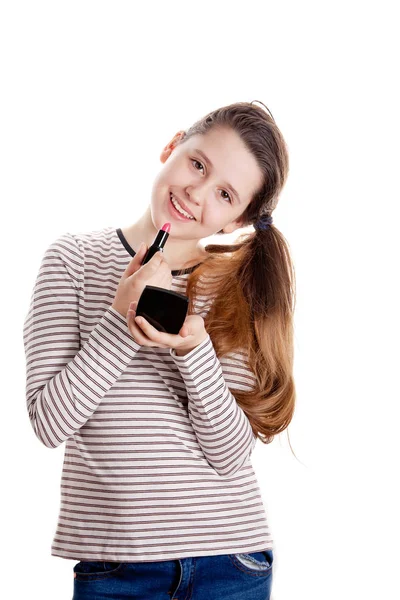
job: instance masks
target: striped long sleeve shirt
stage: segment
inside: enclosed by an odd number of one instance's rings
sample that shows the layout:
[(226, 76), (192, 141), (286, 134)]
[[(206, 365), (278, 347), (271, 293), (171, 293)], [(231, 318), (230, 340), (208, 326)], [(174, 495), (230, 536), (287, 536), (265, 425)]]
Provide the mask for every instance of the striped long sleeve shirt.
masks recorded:
[[(159, 561), (196, 556), (254, 552), (272, 548), (273, 544), (259, 487), (250, 459), (256, 440), (247, 418), (229, 389), (250, 390), (256, 381), (241, 351), (217, 358), (210, 336), (184, 356), (178, 356), (173, 348), (143, 347), (133, 339), (125, 318), (111, 307), (121, 277), (134, 253), (120, 229), (109, 227), (95, 232), (62, 235), (48, 247), (43, 256), (24, 323), (23, 336), (26, 360), (26, 399), (28, 415), (35, 435), (49, 449), (65, 443), (64, 458), (60, 484), (61, 500), (57, 524), (51, 547), (51, 554), (65, 559), (135, 562)], [(185, 294), (187, 277), (196, 266), (172, 273), (172, 290)], [(207, 295), (198, 295), (195, 300), (195, 313), (205, 318), (210, 305)]]

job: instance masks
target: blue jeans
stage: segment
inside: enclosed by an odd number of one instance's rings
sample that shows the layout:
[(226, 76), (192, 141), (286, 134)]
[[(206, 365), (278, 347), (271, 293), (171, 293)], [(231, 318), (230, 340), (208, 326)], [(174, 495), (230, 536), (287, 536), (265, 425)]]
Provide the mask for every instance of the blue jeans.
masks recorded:
[(74, 575), (74, 589), (73, 600), (192, 600), (270, 600), (272, 582), (273, 550), (267, 550), (260, 552), (193, 557), (166, 561), (144, 562), (126, 562), (80, 561), (73, 567)]

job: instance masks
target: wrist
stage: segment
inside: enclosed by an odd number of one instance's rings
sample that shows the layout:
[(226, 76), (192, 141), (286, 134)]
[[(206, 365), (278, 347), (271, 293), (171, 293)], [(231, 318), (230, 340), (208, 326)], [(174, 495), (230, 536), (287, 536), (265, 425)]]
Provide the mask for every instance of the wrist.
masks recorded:
[(175, 352), (177, 356), (183, 356), (189, 353), (193, 348), (188, 348), (190, 349), (175, 349)]
[(126, 317), (126, 314), (124, 314), (113, 304), (112, 303), (111, 308), (112, 308), (121, 315), (121, 316)]
[(175, 352), (177, 356), (184, 356), (189, 353), (198, 346), (205, 341), (205, 340), (208, 336), (208, 333), (205, 333), (201, 340), (194, 344), (194, 343), (189, 347), (183, 347), (177, 348), (176, 347)]

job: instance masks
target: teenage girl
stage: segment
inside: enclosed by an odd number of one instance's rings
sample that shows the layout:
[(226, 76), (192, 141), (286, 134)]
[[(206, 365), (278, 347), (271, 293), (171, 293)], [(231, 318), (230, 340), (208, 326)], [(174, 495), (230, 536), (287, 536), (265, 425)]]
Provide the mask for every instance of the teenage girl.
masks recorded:
[[(243, 101), (214, 110), (185, 131), (179, 131), (160, 153), (163, 166), (153, 184), (150, 203), (137, 222), (125, 227), (62, 235), (48, 247), (42, 261), (23, 328), (27, 370), (26, 393), (28, 414), (37, 438), (50, 449), (66, 442), (61, 485), (61, 507), (50, 554), (78, 562), (73, 565), (74, 599), (211, 599), (269, 600), (272, 586), (273, 541), (251, 457), (257, 438), (267, 444), (288, 427), (294, 413), (293, 348), (294, 273), (287, 243), (270, 217), (289, 173), (287, 146), (269, 110)], [(189, 311), (178, 335), (159, 331), (144, 319), (136, 318), (136, 305), (147, 284), (188, 295)], [(169, 222), (170, 232), (165, 248), (141, 264), (158, 231)], [(223, 235), (253, 224), (254, 231), (242, 234), (234, 245), (223, 243)], [(221, 234), (221, 245), (200, 246), (201, 239)]]

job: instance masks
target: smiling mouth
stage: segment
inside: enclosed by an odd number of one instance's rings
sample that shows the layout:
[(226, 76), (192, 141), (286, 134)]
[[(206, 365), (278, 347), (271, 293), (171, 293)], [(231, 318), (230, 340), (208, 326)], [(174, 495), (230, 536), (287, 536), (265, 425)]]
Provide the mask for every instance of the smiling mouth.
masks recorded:
[[(180, 205), (179, 201), (176, 199), (174, 195), (170, 192), (170, 201), (175, 210), (183, 217), (187, 219), (188, 220), (196, 221), (195, 217), (192, 214), (189, 218), (188, 216), (180, 212), (176, 207), (172, 201), (173, 198), (180, 206)], [(184, 211), (188, 214), (191, 214), (187, 211)], [(181, 207), (179, 207), (183, 210), (186, 210)]]

